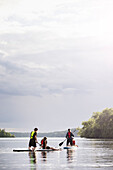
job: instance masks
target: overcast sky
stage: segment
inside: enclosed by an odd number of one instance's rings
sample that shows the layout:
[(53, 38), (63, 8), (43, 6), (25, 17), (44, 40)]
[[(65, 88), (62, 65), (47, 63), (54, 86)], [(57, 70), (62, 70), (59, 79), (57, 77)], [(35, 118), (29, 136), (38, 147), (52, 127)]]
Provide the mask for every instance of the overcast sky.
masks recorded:
[(39, 0), (0, 0), (0, 128), (17, 130), (30, 131), (35, 127), (39, 127), (39, 132), (43, 132), (61, 130), (81, 126), (82, 121), (88, 120), (91, 116), (93, 112), (101, 111), (106, 108), (113, 108), (113, 24), (112, 20), (113, 14), (113, 0)]

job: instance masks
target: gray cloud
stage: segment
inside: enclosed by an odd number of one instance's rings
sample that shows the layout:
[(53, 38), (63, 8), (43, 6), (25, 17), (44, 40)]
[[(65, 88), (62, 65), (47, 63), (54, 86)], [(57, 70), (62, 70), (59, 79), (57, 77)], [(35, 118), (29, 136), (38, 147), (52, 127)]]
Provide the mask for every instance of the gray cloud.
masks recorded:
[[(3, 71), (1, 75), (1, 93), (6, 93), (14, 95), (31, 95), (42, 96), (45, 94), (59, 94), (70, 93), (77, 94), (93, 92), (97, 87), (97, 83), (99, 87), (104, 81), (108, 79), (107, 76), (112, 70), (108, 70), (108, 67), (104, 68), (104, 65), (98, 65), (98, 58), (92, 59), (88, 56), (80, 57), (78, 56), (80, 55), (73, 51), (72, 55), (70, 57), (69, 55), (69, 51), (63, 52), (65, 51), (55, 51), (57, 52), (52, 52), (44, 53), (40, 54), (30, 55), (28, 57), (25, 55), (20, 56), (21, 60), (13, 61), (9, 61), (5, 59), (0, 60), (0, 64)], [(102, 58), (101, 61), (105, 62), (106, 58)]]

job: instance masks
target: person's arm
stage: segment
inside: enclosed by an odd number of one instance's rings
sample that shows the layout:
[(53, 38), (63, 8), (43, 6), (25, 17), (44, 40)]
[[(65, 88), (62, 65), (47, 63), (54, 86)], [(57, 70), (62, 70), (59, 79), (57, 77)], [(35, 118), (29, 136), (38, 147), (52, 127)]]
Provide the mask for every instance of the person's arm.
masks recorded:
[(66, 135), (66, 139), (68, 136), (68, 132)]
[(35, 142), (38, 143), (37, 138), (37, 133), (35, 133), (34, 139), (35, 137)]
[(35, 141), (38, 142), (37, 140), (37, 136), (35, 134)]
[(74, 137), (74, 134), (72, 132), (71, 135), (72, 136)]
[(45, 149), (47, 146), (47, 139), (45, 142)]

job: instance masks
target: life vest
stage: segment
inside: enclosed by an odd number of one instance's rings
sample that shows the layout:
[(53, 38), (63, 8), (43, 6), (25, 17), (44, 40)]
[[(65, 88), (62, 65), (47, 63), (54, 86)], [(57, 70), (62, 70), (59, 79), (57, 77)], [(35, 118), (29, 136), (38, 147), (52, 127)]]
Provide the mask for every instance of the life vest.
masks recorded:
[(33, 139), (33, 136), (35, 132), (36, 131), (32, 131), (30, 137), (30, 139)]
[(42, 138), (41, 143), (42, 148), (43, 146), (44, 138), (43, 140)]
[(68, 132), (68, 138), (71, 138), (71, 132)]

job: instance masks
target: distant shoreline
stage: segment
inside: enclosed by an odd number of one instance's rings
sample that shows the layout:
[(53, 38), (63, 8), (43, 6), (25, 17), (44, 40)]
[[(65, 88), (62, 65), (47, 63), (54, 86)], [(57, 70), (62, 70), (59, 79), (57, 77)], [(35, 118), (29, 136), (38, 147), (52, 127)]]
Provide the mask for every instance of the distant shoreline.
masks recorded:
[[(43, 136), (50, 137), (65, 137), (66, 136), (67, 130), (63, 131), (59, 131), (51, 132), (42, 133), (38, 133), (38, 137), (45, 137)], [(26, 133), (22, 132), (9, 132), (16, 137), (29, 137), (31, 132), (24, 132)], [(78, 135), (77, 136), (78, 131), (76, 131), (75, 133), (74, 131), (74, 136), (77, 137)], [(73, 132), (73, 128), (71, 131)]]

